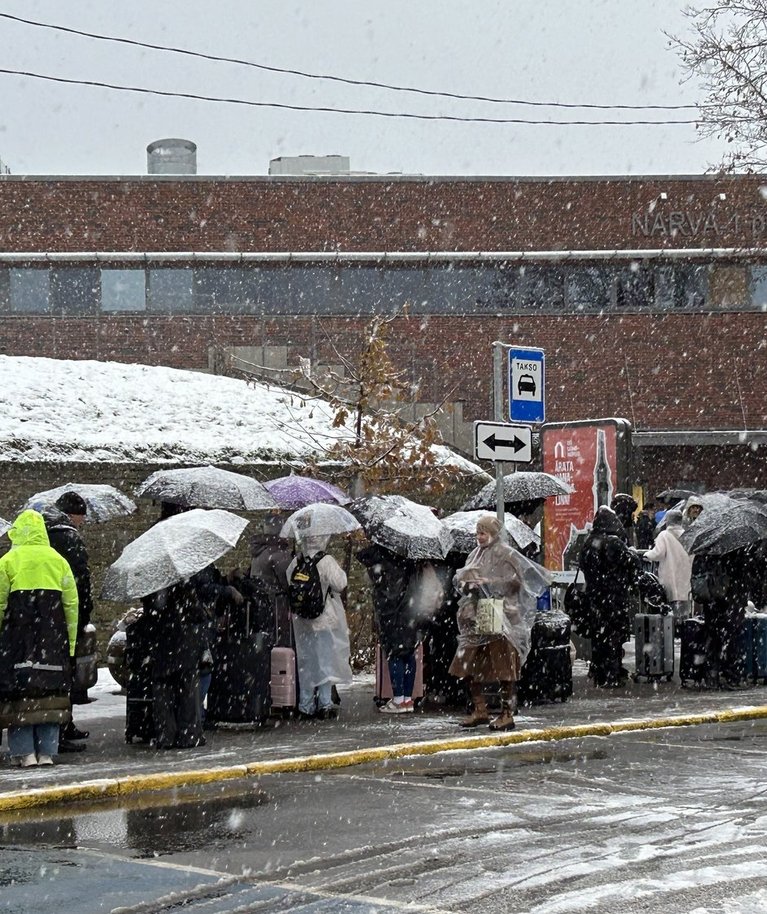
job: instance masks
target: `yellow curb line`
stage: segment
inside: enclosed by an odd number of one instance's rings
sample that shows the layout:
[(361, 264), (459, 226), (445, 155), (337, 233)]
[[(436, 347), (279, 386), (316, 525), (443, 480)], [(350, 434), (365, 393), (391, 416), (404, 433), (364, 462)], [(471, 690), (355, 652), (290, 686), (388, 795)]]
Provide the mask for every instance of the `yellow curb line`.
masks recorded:
[(256, 777), (272, 774), (316, 771), (348, 767), (374, 762), (453, 751), (499, 747), (525, 743), (554, 741), (591, 736), (606, 736), (619, 733), (717, 723), (726, 723), (767, 718), (767, 706), (753, 708), (735, 709), (683, 716), (620, 722), (551, 727), (541, 730), (515, 730), (511, 732), (399, 744), (317, 755), (295, 757), (228, 767), (130, 776), (0, 794), (0, 812), (27, 809), (55, 804), (128, 796), (146, 791), (155, 791), (208, 784), (228, 780)]

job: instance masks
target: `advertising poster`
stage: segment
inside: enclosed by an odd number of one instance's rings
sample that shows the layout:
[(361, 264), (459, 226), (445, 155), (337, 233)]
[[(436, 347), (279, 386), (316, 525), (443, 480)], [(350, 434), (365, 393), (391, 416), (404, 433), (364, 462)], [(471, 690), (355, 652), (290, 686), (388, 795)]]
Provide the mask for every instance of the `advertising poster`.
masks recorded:
[(630, 446), (630, 424), (621, 418), (571, 423), (556, 423), (543, 426), (541, 430), (541, 449), (543, 470), (561, 479), (574, 489), (572, 494), (546, 499), (544, 511), (544, 565), (551, 570), (571, 570), (576, 567), (581, 546), (587, 535), (596, 510), (602, 505), (608, 505), (616, 492), (630, 490), (629, 468)]

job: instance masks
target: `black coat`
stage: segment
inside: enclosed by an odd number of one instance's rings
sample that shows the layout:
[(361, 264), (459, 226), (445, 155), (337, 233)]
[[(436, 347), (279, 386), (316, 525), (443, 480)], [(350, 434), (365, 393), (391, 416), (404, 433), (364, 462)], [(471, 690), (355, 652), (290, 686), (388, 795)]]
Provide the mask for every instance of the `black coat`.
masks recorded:
[(153, 680), (166, 679), (175, 676), (192, 673), (198, 669), (203, 652), (208, 645), (207, 624), (207, 615), (199, 599), (195, 586), (190, 582), (183, 582), (141, 598), (144, 609), (144, 628), (148, 644)]
[(389, 550), (374, 544), (358, 552), (355, 557), (367, 568), (372, 584), (375, 621), (382, 648), (387, 656), (410, 655), (419, 641), (418, 622), (411, 611), (409, 585), (416, 571), (416, 563), (397, 555)]
[(78, 594), (78, 630), (79, 634), (90, 623), (93, 609), (88, 551), (80, 533), (71, 523), (65, 513), (54, 516), (45, 516), (47, 530), (50, 546), (68, 562), (72, 571)]
[(579, 565), (583, 572), (595, 624), (602, 627), (609, 624), (627, 625), (630, 591), (637, 581), (640, 571), (637, 558), (618, 535), (597, 530), (591, 532), (584, 543), (580, 556)]

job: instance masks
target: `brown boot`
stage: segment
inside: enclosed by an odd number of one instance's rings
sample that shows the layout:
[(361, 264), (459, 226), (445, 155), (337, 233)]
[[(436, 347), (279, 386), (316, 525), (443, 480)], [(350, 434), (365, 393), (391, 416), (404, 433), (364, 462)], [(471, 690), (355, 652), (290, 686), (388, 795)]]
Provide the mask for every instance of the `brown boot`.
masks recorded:
[(489, 715), (483, 689), (481, 684), (476, 684), (472, 682), (470, 685), (470, 692), (474, 709), (468, 716), (458, 723), (463, 728), (473, 728), (489, 722)]
[(490, 729), (494, 731), (505, 731), (515, 729), (515, 723), (511, 705), (504, 701), (502, 708), (501, 714), (489, 724)]

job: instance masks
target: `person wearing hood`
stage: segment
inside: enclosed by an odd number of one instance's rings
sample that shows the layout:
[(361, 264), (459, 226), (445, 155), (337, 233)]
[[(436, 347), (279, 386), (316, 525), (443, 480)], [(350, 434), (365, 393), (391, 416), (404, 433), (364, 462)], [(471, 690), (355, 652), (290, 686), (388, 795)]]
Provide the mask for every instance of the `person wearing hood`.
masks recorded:
[(595, 515), (591, 530), (582, 547), (579, 564), (585, 578), (586, 592), (590, 603), (593, 625), (591, 674), (596, 685), (602, 687), (617, 687), (625, 684), (629, 672), (622, 666), (623, 644), (630, 636), (629, 599), (639, 574), (639, 565), (636, 555), (629, 550), (624, 539), (625, 532), (623, 523), (609, 507), (601, 506)]
[(69, 692), (78, 626), (78, 600), (76, 584), (69, 563), (51, 547), (42, 514), (27, 509), (19, 515), (7, 534), (13, 546), (0, 560), (0, 728), (8, 727), (8, 743), (12, 759), (21, 767), (52, 764), (58, 748), (60, 727), (69, 717)]
[(663, 587), (677, 623), (690, 616), (691, 611), (690, 595), (690, 583), (693, 559), (686, 551), (679, 540), (683, 530), (683, 515), (679, 509), (670, 509), (666, 514), (664, 528), (658, 534), (653, 547), (646, 552), (643, 557), (645, 561), (658, 563), (658, 579)]
[[(478, 519), (476, 533), (478, 546), (468, 555), (465, 566), (456, 572), (452, 583), (461, 594), (457, 618), (459, 631), (458, 646), (449, 670), (456, 677), (466, 679), (473, 703), (473, 712), (459, 723), (463, 727), (472, 728), (488, 722), (492, 730), (509, 730), (514, 728), (517, 682), (530, 649), (531, 633), (537, 606), (537, 598), (551, 582), (551, 575), (501, 540), (501, 523), (495, 515), (487, 514)], [(502, 602), (501, 630), (493, 635), (477, 632), (478, 601), (484, 597)], [(484, 690), (486, 683), (500, 683), (502, 703), (501, 713), (494, 721), (490, 721)]]
[(698, 518), (705, 508), (703, 500), (696, 496), (690, 496), (685, 503), (682, 522), (684, 527), (688, 527)]
[(287, 567), (286, 578), (289, 590), (291, 578), (301, 556), (315, 560), (322, 592), (323, 610), (316, 618), (304, 618), (292, 613), (299, 686), (299, 714), (303, 720), (333, 720), (338, 714), (333, 698), (333, 686), (348, 684), (352, 681), (348, 624), (341, 595), (347, 586), (347, 576), (334, 557), (325, 553), (330, 536), (307, 536), (297, 540), (297, 554)]
[(637, 547), (636, 530), (634, 524), (634, 514), (639, 506), (637, 502), (629, 493), (617, 493), (613, 498), (609, 506), (618, 518), (621, 524), (621, 530), (615, 534), (619, 535), (628, 546)]
[[(78, 592), (78, 627), (76, 651), (82, 647), (86, 626), (90, 625), (93, 606), (88, 552), (81, 534), (80, 529), (87, 518), (87, 503), (76, 491), (66, 491), (54, 502), (53, 511), (43, 511), (50, 544), (70, 565)], [(80, 730), (71, 718), (61, 729), (59, 752), (72, 752), (84, 749), (84, 745), (75, 741), (87, 739), (90, 731)], [(69, 696), (71, 704), (85, 704), (89, 701), (87, 691), (73, 686)]]

